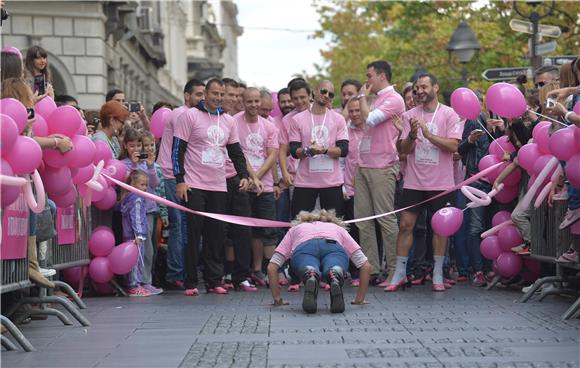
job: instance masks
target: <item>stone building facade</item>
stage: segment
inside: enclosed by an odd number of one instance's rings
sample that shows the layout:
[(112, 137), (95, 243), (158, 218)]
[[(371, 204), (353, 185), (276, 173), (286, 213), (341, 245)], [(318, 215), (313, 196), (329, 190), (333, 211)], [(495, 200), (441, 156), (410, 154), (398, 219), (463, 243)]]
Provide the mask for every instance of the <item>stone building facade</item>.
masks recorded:
[(154, 103), (161, 100), (176, 104), (181, 103), (183, 85), (191, 76), (206, 79), (212, 76), (221, 76), (224, 66), (220, 61), (226, 44), (210, 18), (211, 8), (206, 1), (180, 0), (170, 1), (7, 1), (5, 5), (11, 16), (2, 26), (2, 47), (14, 46), (24, 51), (32, 45), (40, 45), (48, 51), (55, 93), (75, 96), (84, 109), (98, 109), (104, 102), (106, 92), (114, 87), (124, 90), (128, 99), (142, 101), (149, 111)]

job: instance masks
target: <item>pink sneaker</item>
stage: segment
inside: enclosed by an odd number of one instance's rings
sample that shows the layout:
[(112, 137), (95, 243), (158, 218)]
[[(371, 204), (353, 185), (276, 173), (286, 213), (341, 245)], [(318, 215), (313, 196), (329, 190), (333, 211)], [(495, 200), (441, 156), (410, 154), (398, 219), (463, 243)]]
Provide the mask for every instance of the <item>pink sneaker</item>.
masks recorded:
[(228, 294), (228, 291), (222, 287), (220, 286), (216, 286), (218, 287), (208, 289), (207, 291), (208, 293), (212, 293), (222, 295)]
[(147, 297), (151, 295), (151, 293), (144, 288), (140, 286), (139, 287), (133, 288), (129, 288), (127, 291), (128, 295), (131, 297)]
[(377, 285), (377, 287), (385, 289), (383, 288), (385, 288), (389, 286), (390, 284), (388, 280), (389, 279), (385, 279), (385, 280)]
[(568, 250), (559, 257), (558, 257), (556, 261), (560, 263), (578, 263), (579, 257), (577, 252), (573, 249), (568, 249)]
[(143, 284), (142, 287), (146, 290), (152, 295), (158, 295), (164, 292), (164, 290), (160, 288), (157, 288), (150, 284)]
[(354, 287), (359, 287), (360, 285), (360, 279), (352, 279), (351, 282), (351, 286)]
[(187, 289), (184, 291), (184, 295), (189, 296), (198, 296), (199, 294), (199, 290), (196, 288), (190, 288), (192, 289)]
[(482, 272), (480, 271), (481, 272), (476, 272), (473, 278), (472, 284), (477, 287), (481, 287), (486, 285), (486, 280)]
[(240, 283), (238, 287), (238, 290), (246, 292), (256, 292), (259, 290), (247, 280), (245, 280)]
[(580, 220), (580, 208), (576, 208), (578, 209), (572, 210), (568, 209), (562, 222), (559, 227), (560, 231), (568, 227), (573, 224), (577, 221)]
[(287, 291), (290, 292), (299, 292), (300, 288), (300, 284), (291, 284), (293, 285), (289, 285)]

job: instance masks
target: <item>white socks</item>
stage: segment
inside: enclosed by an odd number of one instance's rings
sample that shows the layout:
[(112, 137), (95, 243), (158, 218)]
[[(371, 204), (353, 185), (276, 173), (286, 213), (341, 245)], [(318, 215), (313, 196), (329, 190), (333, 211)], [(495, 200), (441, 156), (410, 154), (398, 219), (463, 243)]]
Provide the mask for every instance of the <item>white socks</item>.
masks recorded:
[(406, 269), (408, 257), (402, 256), (397, 256), (396, 267), (395, 272), (391, 281), (391, 284), (396, 285), (403, 279), (405, 278), (406, 274)]
[(443, 274), (443, 264), (445, 256), (434, 256), (434, 262), (435, 260), (433, 271), (433, 284), (442, 284), (444, 283)]

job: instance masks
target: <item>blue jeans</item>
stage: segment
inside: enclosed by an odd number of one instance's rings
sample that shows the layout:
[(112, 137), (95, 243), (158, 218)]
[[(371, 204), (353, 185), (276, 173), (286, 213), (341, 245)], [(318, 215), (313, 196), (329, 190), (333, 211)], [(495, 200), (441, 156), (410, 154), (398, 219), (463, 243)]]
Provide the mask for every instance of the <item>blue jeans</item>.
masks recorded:
[(344, 272), (348, 271), (349, 259), (345, 251), (341, 245), (337, 243), (331, 243), (324, 239), (311, 239), (299, 245), (291, 256), (291, 265), (296, 274), (301, 278), (308, 267), (313, 267), (320, 276), (320, 271), (325, 278), (331, 268), (335, 266), (341, 267)]
[[(169, 229), (169, 234), (167, 256), (167, 264), (166, 281), (173, 282), (184, 279), (183, 267), (184, 251), (184, 235), (186, 238), (186, 228), (183, 224), (186, 219), (185, 214), (181, 211), (171, 207), (168, 207)], [(177, 204), (181, 204), (181, 201), (176, 198), (176, 183), (175, 179), (165, 179), (165, 186), (167, 199)]]
[[(478, 272), (482, 271), (483, 265), (483, 259), (480, 251), (481, 235), (487, 227), (488, 220), (485, 216), (490, 207), (482, 206), (481, 207), (471, 208), (464, 212), (464, 220), (461, 231), (465, 228), (467, 238), (462, 247), (460, 243), (456, 241), (456, 245), (458, 268), (459, 275), (467, 275), (470, 271), (474, 272)], [(477, 181), (470, 185), (487, 193), (491, 190), (491, 185)], [(460, 252), (462, 256), (459, 256)]]
[[(464, 217), (463, 222), (458, 232), (453, 237), (453, 241), (456, 261), (458, 272), (460, 276), (465, 276), (469, 274), (469, 263), (470, 259), (468, 249), (468, 230), (470, 218), (470, 210), (464, 211)], [(456, 193), (456, 200), (457, 208), (463, 208), (466, 203), (466, 198), (459, 189)]]
[(568, 185), (568, 207), (570, 210), (574, 210), (580, 208), (580, 189), (572, 187), (571, 185)]

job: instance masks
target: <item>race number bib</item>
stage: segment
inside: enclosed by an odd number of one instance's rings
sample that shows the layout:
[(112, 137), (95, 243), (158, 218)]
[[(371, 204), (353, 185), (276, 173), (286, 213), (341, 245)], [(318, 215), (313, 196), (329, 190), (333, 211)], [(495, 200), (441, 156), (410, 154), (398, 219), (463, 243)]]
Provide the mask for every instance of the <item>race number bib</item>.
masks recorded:
[(423, 144), (418, 144), (415, 150), (415, 162), (418, 164), (435, 166), (439, 165), (439, 158), (440, 150), (435, 146), (429, 143), (421, 143)]
[(309, 172), (314, 173), (321, 173), (319, 172), (329, 173), (334, 171), (334, 160), (326, 155), (320, 155), (313, 157), (309, 158), (308, 162), (309, 166)]
[(362, 153), (369, 153), (371, 148), (371, 137), (369, 136), (364, 136), (361, 140), (359, 146), (359, 152)]
[(209, 166), (220, 167), (224, 166), (225, 160), (225, 155), (222, 148), (218, 147), (206, 147), (202, 152), (202, 164)]

